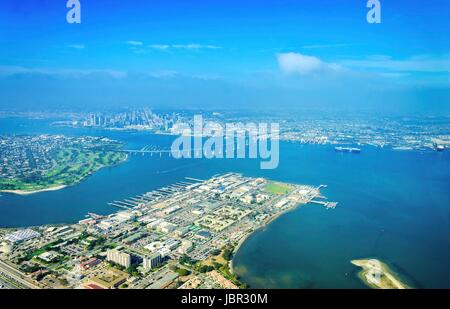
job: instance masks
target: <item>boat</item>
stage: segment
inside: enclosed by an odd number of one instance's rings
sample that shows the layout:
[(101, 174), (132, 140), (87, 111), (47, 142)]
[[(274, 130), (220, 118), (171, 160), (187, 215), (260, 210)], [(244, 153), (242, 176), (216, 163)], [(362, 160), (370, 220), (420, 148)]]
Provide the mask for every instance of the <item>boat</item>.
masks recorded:
[(335, 151), (338, 152), (355, 153), (360, 153), (361, 151), (361, 149), (360, 148), (344, 147), (335, 147)]

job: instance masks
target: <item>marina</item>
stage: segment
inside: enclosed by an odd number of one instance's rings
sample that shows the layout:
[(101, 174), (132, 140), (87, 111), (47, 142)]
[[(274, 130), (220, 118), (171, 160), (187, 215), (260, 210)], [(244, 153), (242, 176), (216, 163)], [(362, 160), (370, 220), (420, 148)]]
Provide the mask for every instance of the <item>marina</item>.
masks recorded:
[(204, 182), (204, 180), (202, 180), (190, 177), (185, 177), (186, 181), (180, 181), (165, 187), (144, 193), (140, 195), (136, 195), (135, 197), (131, 197), (118, 201), (109, 202), (108, 205), (128, 210), (135, 210), (149, 205), (157, 202), (161, 199), (173, 194), (180, 193), (184, 192), (193, 188)]

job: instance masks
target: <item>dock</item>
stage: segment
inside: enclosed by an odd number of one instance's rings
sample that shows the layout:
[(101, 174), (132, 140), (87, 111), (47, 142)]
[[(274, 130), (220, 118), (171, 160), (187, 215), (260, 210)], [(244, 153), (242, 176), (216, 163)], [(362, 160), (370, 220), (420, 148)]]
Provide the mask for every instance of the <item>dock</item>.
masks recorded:
[[(201, 184), (205, 180), (198, 179), (196, 178), (186, 177), (186, 181), (180, 181), (165, 187), (153, 190), (143, 194), (132, 197), (127, 198), (120, 201), (114, 201), (107, 204), (109, 205), (128, 210), (133, 210), (148, 206), (152, 203), (154, 203), (161, 199), (171, 195), (181, 193), (186, 191), (193, 187)], [(144, 151), (148, 151), (148, 149), (144, 149)]]
[(111, 202), (107, 204), (109, 205), (120, 208), (128, 210), (132, 210), (132, 208), (118, 203), (120, 203), (120, 201), (115, 201), (117, 202)]
[(91, 212), (89, 212), (87, 216), (87, 217), (91, 217), (91, 218), (96, 220), (104, 218), (104, 216), (103, 215), (99, 215)]
[(189, 177), (185, 177), (185, 179), (190, 180), (197, 182), (204, 182), (205, 180), (195, 178)]
[(336, 208), (336, 207), (338, 203), (336, 202), (319, 201), (315, 200), (311, 200), (310, 203), (315, 204), (321, 205), (327, 208), (328, 209), (332, 209)]

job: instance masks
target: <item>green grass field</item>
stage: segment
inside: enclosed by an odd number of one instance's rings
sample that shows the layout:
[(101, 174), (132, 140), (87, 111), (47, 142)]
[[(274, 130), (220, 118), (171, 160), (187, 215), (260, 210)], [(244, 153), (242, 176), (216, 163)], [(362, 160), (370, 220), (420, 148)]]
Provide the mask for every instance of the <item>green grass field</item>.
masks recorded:
[(33, 191), (40, 190), (63, 185), (72, 185), (81, 181), (86, 177), (104, 167), (118, 164), (122, 162), (126, 159), (126, 154), (119, 152), (108, 150), (98, 149), (66, 148), (58, 151), (54, 156), (54, 164), (52, 169), (33, 179), (0, 179), (0, 190), (10, 190)]
[(275, 195), (282, 195), (290, 192), (291, 190), (292, 192), (292, 188), (291, 186), (287, 184), (275, 183), (270, 183), (265, 186), (264, 191)]

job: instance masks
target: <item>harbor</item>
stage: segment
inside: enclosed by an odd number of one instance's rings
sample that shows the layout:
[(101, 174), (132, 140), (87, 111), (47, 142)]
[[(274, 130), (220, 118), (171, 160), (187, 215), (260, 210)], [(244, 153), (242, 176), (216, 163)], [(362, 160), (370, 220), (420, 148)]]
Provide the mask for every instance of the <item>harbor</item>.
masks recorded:
[(122, 200), (118, 200), (108, 203), (108, 205), (126, 210), (136, 210), (140, 208), (145, 207), (150, 204), (155, 203), (162, 199), (166, 198), (171, 195), (184, 192), (191, 190), (200, 185), (205, 181), (200, 179), (189, 177), (185, 177), (185, 181), (180, 181), (170, 185), (132, 197), (127, 198)]

